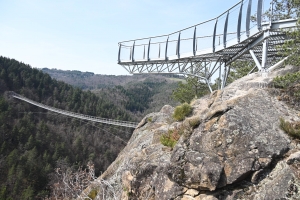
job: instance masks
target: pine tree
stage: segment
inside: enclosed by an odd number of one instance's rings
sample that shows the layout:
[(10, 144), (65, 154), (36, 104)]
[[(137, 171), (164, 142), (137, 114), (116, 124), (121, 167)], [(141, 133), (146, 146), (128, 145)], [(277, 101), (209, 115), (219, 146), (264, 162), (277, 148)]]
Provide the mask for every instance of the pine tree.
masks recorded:
[(182, 103), (190, 103), (192, 99), (201, 97), (209, 92), (208, 87), (205, 83), (201, 82), (200, 81), (197, 77), (190, 77), (192, 76), (188, 77), (187, 76), (186, 83), (179, 82), (178, 84), (178, 88), (174, 91), (173, 92), (172, 97), (176, 100)]

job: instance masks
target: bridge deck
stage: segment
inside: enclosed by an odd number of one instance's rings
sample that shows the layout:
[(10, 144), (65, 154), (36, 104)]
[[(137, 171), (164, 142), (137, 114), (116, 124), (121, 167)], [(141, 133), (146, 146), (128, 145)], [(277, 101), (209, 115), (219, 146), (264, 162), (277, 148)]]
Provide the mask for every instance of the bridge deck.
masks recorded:
[(84, 120), (92, 121), (94, 122), (107, 124), (125, 127), (136, 128), (138, 124), (134, 122), (122, 121), (110, 119), (96, 117), (72, 112), (59, 109), (42, 104), (29, 99), (13, 92), (11, 92), (11, 95), (12, 97), (26, 102), (44, 109), (57, 113), (62, 114), (67, 116)]

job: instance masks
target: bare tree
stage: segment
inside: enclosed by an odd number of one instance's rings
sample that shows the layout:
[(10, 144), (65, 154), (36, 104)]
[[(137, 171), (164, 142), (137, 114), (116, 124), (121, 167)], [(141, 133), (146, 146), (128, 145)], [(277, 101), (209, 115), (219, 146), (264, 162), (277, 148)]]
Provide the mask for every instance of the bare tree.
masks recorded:
[[(101, 179), (96, 179), (95, 174), (94, 168), (94, 164), (91, 162), (88, 163), (86, 168), (79, 167), (76, 171), (73, 170), (63, 161), (58, 162), (58, 163), (54, 173), (51, 175), (51, 179), (52, 179), (50, 184), (51, 192), (50, 196), (48, 200), (73, 199), (82, 199), (87, 200), (85, 199), (96, 200), (117, 199), (114, 190), (113, 184), (108, 181)], [(84, 190), (89, 187), (88, 194)]]

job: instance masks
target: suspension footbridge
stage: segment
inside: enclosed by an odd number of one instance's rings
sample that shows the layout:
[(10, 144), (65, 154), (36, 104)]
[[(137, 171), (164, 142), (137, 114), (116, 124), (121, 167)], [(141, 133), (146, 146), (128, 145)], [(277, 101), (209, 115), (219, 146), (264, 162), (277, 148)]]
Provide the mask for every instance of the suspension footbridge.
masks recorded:
[(57, 113), (71, 117), (94, 122), (107, 124), (112, 125), (121, 126), (123, 127), (136, 128), (138, 124), (134, 122), (123, 121), (111, 119), (101, 118), (93, 116), (86, 115), (63, 110), (45, 105), (32, 100), (18, 94), (14, 92), (10, 92), (9, 95), (12, 97), (26, 102), (41, 108)]
[[(155, 36), (119, 42), (118, 60), (118, 64), (125, 68), (130, 74), (153, 73), (161, 73), (190, 75), (195, 76), (206, 82), (211, 91), (210, 84), (213, 78), (218, 78), (218, 89), (224, 88), (230, 71), (230, 64), (235, 61), (253, 61), (260, 72), (266, 72), (270, 71), (281, 65), (285, 59), (279, 52), (282, 44), (289, 39), (286, 32), (296, 27), (297, 20), (296, 16), (292, 16), (287, 19), (279, 20), (273, 13), (273, 0), (242, 0), (218, 16), (214, 18), (169, 34)], [(267, 8), (270, 14), (268, 17), (265, 13), (265, 8)]]

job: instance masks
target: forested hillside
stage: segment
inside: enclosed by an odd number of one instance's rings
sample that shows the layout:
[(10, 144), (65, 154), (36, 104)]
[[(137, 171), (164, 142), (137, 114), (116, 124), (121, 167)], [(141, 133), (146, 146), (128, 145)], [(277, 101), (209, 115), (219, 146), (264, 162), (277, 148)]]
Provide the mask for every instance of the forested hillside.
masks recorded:
[(51, 174), (58, 165), (58, 163), (62, 163), (76, 169), (82, 165), (84, 166), (88, 161), (92, 161), (95, 165), (96, 174), (99, 175), (115, 158), (124, 146), (131, 135), (132, 129), (121, 128), (112, 126), (90, 123), (69, 118), (51, 113), (44, 110), (12, 98), (7, 95), (7, 91), (13, 91), (33, 100), (62, 109), (95, 116), (124, 120), (133, 120), (124, 110), (120, 109), (111, 102), (88, 91), (83, 91), (68, 84), (52, 79), (49, 75), (44, 73), (40, 70), (31, 68), (30, 66), (12, 59), (0, 57), (0, 199), (32, 199), (35, 197), (43, 198), (49, 194), (49, 189), (48, 185), (51, 178)]
[(103, 88), (110, 88), (118, 85), (125, 86), (134, 83), (134, 84), (142, 82), (146, 80), (161, 82), (166, 80), (170, 83), (173, 82), (177, 82), (181, 80), (184, 80), (182, 76), (175, 75), (161, 74), (154, 74), (156, 75), (151, 74), (119, 75), (120, 76), (113, 75), (109, 75), (95, 74), (92, 72), (83, 72), (75, 70), (64, 70), (56, 69), (42, 68), (41, 70), (57, 80), (65, 82), (77, 87), (84, 89), (95, 90)]
[(148, 74), (115, 76), (113, 75), (101, 75), (88, 72), (72, 71), (68, 70), (68, 71), (53, 69), (43, 68), (42, 71), (48, 73), (53, 78), (65, 82), (82, 89), (88, 90), (100, 97), (112, 102), (134, 119), (139, 121), (147, 114), (153, 112), (157, 112), (166, 104), (174, 106), (179, 103), (171, 97), (173, 92), (178, 86), (178, 82), (182, 81), (185, 82), (182, 76), (174, 75), (152, 75)]

